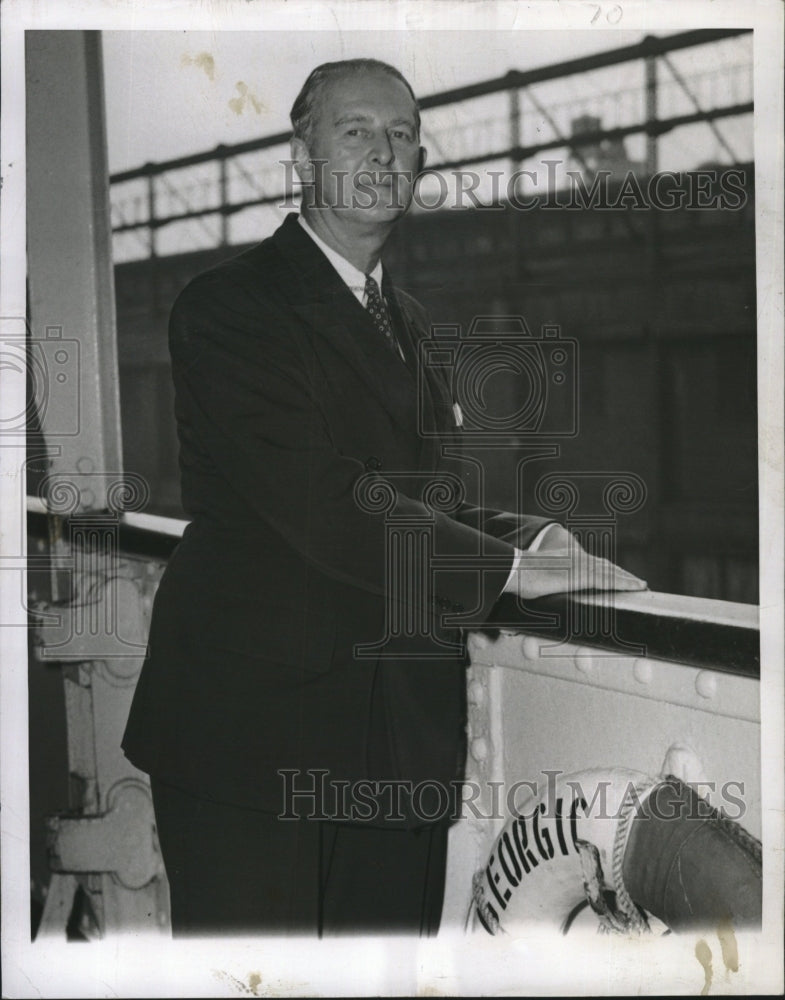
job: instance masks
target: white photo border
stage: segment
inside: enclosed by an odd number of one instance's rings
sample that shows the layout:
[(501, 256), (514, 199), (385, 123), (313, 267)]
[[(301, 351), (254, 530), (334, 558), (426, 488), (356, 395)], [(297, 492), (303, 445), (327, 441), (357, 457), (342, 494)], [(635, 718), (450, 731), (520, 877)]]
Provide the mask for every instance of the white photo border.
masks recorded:
[[(735, 986), (747, 992), (776, 993), (782, 990), (783, 821), (785, 798), (783, 767), (783, 550), (783, 170), (783, 5), (777, 0), (687, 0), (677, 5), (666, 0), (621, 0), (617, 3), (485, 0), (469, 3), (434, 0), (346, 0), (325, 4), (312, 0), (229, 0), (213, 3), (142, 0), (52, 0), (47, 4), (5, 0), (2, 6), (2, 167), (0, 316), (25, 316), (25, 253), (24, 30), (39, 29), (254, 31), (351, 30), (361, 27), (403, 31), (446, 29), (478, 32), (486, 29), (590, 31), (612, 6), (624, 11), (618, 29), (641, 30), (746, 27), (754, 28), (755, 74), (755, 147), (759, 394), (761, 622), (762, 753), (764, 876), (764, 933), (740, 937), (742, 968)], [(704, 974), (693, 954), (694, 943), (668, 939), (619, 940), (534, 934), (520, 941), (449, 936), (432, 941), (375, 938), (329, 942), (292, 940), (163, 942), (133, 935), (80, 947), (48, 941), (30, 942), (27, 717), (27, 634), (24, 608), (16, 607), (18, 593), (1, 573), (3, 621), (19, 623), (3, 628), (0, 766), (2, 770), (2, 915), (4, 995), (10, 997), (406, 995), (565, 995), (698, 993)], [(23, 536), (25, 512), (20, 504), (22, 452), (2, 447), (0, 484), (1, 538)], [(4, 371), (2, 390), (10, 407), (25, 397), (24, 377)]]

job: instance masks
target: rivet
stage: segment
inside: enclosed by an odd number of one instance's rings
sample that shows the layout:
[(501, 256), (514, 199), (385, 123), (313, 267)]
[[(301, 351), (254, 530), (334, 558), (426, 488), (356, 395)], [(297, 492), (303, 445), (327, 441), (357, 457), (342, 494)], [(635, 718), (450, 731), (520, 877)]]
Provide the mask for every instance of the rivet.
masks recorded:
[(651, 662), (644, 658), (637, 658), (633, 665), (633, 673), (634, 677), (639, 683), (647, 685), (651, 683), (653, 675), (653, 668)]
[(595, 672), (594, 668), (593, 651), (585, 647), (580, 647), (575, 651), (574, 658), (575, 665), (577, 670), (587, 676), (593, 676)]
[(523, 654), (526, 659), (534, 660), (539, 658), (540, 648), (540, 640), (533, 636), (528, 636), (523, 639), (522, 648)]
[(710, 699), (715, 696), (717, 689), (717, 679), (714, 673), (707, 671), (701, 671), (696, 678), (695, 685), (697, 693), (703, 698)]
[(469, 703), (476, 706), (481, 706), (485, 699), (485, 690), (483, 684), (478, 680), (473, 680), (468, 687), (468, 694), (467, 694)]

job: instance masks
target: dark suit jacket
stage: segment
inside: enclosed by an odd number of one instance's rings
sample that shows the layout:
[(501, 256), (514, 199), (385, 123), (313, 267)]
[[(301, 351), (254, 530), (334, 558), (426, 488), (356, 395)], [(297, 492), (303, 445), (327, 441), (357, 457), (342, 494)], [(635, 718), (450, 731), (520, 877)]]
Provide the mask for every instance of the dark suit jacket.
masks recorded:
[[(142, 770), (206, 796), (280, 812), (282, 805), (281, 769), (327, 769), (330, 779), (454, 780), (463, 767), (465, 655), (437, 644), (461, 636), (442, 616), (463, 611), (479, 621), (500, 595), (512, 564), (514, 543), (525, 547), (547, 521), (480, 509), (464, 502), (451, 513), (431, 510), (420, 497), (428, 474), (440, 465), (440, 441), (418, 431), (417, 343), (429, 333), (424, 311), (414, 300), (384, 283), (407, 365), (392, 354), (363, 308), (292, 214), (270, 239), (190, 282), (173, 307), (170, 330), (184, 508), (192, 519), (162, 578), (154, 604), (149, 646), (123, 742), (126, 755)], [(428, 610), (432, 636), (393, 635), (379, 658), (355, 658), (354, 644), (379, 642), (385, 634), (387, 517), (358, 505), (354, 486), (370, 471), (389, 478), (398, 492), (394, 515), (429, 524), (435, 557), (452, 557), (455, 568), (438, 572)], [(421, 389), (421, 422), (447, 436), (454, 432), (453, 399), (443, 376), (425, 372)], [(460, 566), (461, 558), (483, 556), (488, 572)], [(422, 595), (413, 593), (402, 600), (421, 605)]]

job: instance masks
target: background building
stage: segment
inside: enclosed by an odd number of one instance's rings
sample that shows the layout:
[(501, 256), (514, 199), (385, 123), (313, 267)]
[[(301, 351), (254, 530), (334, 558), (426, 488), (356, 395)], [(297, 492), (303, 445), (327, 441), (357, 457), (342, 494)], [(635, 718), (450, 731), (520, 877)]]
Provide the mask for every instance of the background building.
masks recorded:
[[(424, 302), (435, 325), (460, 325), (465, 334), (476, 316), (522, 316), (535, 338), (547, 324), (576, 344), (577, 435), (557, 438), (559, 457), (528, 463), (519, 489), (514, 469), (526, 446), (512, 434), (505, 448), (483, 452), (488, 500), (537, 512), (535, 485), (542, 474), (562, 470), (633, 472), (645, 482), (646, 504), (617, 523), (619, 561), (648, 580), (651, 589), (745, 602), (757, 601), (757, 459), (754, 174), (751, 152), (751, 40), (747, 31), (687, 32), (490, 80), (423, 98), (423, 137), (435, 169), (420, 182), (421, 199), (396, 232), (386, 260), (398, 284)], [(178, 517), (181, 513), (166, 330), (168, 312), (177, 293), (193, 275), (269, 234), (297, 201), (285, 166), (287, 132), (116, 173), (112, 180), (125, 463), (151, 483), (150, 511)], [(487, 397), (511, 412), (524, 405), (529, 383), (501, 376), (487, 385)], [(566, 80), (582, 98), (564, 99)]]

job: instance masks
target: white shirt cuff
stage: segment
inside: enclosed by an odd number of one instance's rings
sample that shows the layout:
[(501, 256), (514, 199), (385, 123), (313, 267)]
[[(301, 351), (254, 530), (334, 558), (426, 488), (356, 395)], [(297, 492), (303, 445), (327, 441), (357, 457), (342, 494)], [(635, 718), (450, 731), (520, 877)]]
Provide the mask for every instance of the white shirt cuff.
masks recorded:
[[(519, 568), (524, 551), (516, 547), (514, 559), (512, 567), (504, 588), (506, 592)], [(535, 537), (526, 551), (531, 552), (537, 551), (541, 544), (547, 532), (552, 528), (556, 526), (555, 523), (550, 523), (543, 528)]]

